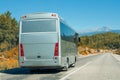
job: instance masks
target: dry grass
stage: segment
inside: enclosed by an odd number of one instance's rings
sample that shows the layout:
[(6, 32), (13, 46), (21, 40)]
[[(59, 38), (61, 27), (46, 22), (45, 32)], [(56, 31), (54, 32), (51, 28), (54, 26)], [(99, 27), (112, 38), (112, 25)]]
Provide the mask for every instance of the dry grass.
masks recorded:
[(119, 55), (120, 55), (120, 49), (117, 49), (112, 52)]
[(18, 47), (13, 48), (12, 50), (0, 53), (0, 70), (2, 70), (14, 68), (18, 67)]
[(83, 47), (79, 46), (78, 49), (79, 54), (84, 55), (92, 54), (101, 53), (110, 53), (119, 54), (120, 56), (120, 49), (109, 50), (107, 49), (92, 49), (87, 47)]
[(97, 50), (86, 47), (83, 47), (79, 46), (78, 49), (79, 54), (84, 55), (92, 54), (97, 53)]

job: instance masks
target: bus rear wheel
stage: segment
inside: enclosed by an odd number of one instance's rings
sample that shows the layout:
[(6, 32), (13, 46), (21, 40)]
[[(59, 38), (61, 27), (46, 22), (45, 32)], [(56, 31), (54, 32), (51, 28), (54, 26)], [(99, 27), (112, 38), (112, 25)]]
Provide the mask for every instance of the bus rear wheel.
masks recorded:
[(67, 71), (68, 71), (69, 65), (69, 60), (68, 58), (65, 66), (64, 65), (64, 70)]
[(75, 61), (71, 66), (71, 67), (75, 67), (76, 62), (76, 58), (75, 56)]

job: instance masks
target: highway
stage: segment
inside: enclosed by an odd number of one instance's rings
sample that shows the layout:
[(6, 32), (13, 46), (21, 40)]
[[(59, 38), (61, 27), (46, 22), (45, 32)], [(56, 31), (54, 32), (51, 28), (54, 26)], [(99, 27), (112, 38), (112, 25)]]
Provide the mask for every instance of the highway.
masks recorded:
[(24, 69), (20, 68), (12, 69), (4, 71), (0, 71), (0, 80), (120, 80), (120, 55), (118, 55), (110, 53), (101, 53), (103, 54), (91, 55), (84, 57), (82, 57), (78, 58), (78, 60), (75, 67), (70, 67), (68, 71), (52, 70), (36, 70), (36, 71), (32, 73), (28, 70), (30, 69)]

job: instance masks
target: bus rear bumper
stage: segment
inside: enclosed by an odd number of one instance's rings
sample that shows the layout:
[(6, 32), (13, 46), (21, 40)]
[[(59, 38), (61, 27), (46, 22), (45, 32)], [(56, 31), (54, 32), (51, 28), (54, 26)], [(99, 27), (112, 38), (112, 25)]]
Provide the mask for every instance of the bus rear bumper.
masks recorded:
[(61, 68), (62, 66), (60, 62), (48, 61), (26, 61), (22, 62), (19, 62), (20, 67), (25, 68), (44, 68), (48, 69)]

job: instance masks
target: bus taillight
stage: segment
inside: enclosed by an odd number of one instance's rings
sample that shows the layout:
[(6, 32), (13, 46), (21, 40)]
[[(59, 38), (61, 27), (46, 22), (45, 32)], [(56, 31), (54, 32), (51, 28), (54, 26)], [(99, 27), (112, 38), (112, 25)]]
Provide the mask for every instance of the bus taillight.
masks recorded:
[(51, 16), (56, 17), (56, 14), (52, 14)]
[(22, 19), (24, 19), (28, 16), (22, 16)]
[(24, 45), (20, 44), (20, 56), (23, 57), (24, 55), (24, 51), (23, 46)]
[(55, 44), (54, 55), (54, 56), (58, 56), (59, 54), (59, 46), (58, 42), (56, 43)]

